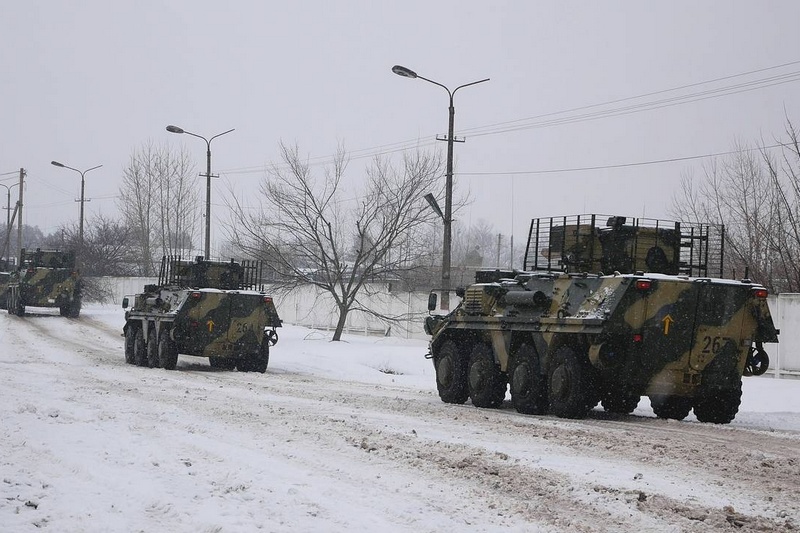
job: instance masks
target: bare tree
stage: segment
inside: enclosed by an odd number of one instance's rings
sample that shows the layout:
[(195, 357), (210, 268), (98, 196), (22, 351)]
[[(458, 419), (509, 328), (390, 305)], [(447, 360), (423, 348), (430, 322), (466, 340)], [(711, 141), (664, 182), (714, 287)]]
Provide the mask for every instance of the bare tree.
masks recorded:
[(78, 223), (65, 225), (45, 238), (43, 246), (64, 250), (81, 250), (80, 265), (83, 278), (83, 295), (86, 300), (105, 302), (112, 296), (106, 286), (97, 278), (103, 276), (129, 276), (135, 274), (137, 257), (131, 255), (132, 231), (125, 223), (98, 215), (87, 221), (85, 230), (83, 247), (81, 249)]
[(441, 189), (441, 158), (422, 153), (404, 155), (402, 168), (397, 169), (384, 159), (376, 158), (367, 170), (363, 192), (350, 199), (342, 183), (348, 161), (344, 149), (340, 147), (332, 165), (324, 169), (322, 179), (316, 178), (307, 162), (301, 160), (297, 147), (280, 146), (283, 165), (272, 167), (261, 185), (261, 207), (254, 212), (247, 209), (238, 198), (234, 200), (232, 220), (227, 229), (232, 242), (248, 256), (265, 260), (266, 266), (284, 287), (312, 284), (327, 292), (337, 304), (338, 319), (332, 340), (340, 340), (349, 311), (357, 310), (387, 319), (359, 302), (359, 293), (369, 290), (366, 283), (376, 280), (401, 279), (430, 261), (431, 249), (416, 245), (436, 216), (423, 199), (425, 193)]
[(800, 157), (797, 132), (788, 119), (786, 131), (788, 141), (783, 143), (778, 155), (768, 149), (763, 141), (755, 149), (737, 141), (734, 154), (705, 166), (703, 177), (697, 180), (693, 174), (683, 175), (681, 192), (673, 199), (673, 213), (680, 219), (724, 224), (726, 231), (725, 240), (726, 270), (737, 276), (747, 275), (775, 292), (800, 290), (800, 235), (798, 227), (800, 220)]
[(123, 182), (120, 189), (119, 209), (125, 221), (132, 229), (139, 252), (140, 274), (151, 276), (156, 269), (156, 259), (162, 255), (180, 255), (181, 251), (191, 249), (191, 240), (198, 226), (200, 207), (198, 188), (194, 186), (194, 166), (188, 153), (184, 148), (174, 152), (168, 145), (157, 146), (150, 141), (132, 153), (128, 167), (123, 170)]

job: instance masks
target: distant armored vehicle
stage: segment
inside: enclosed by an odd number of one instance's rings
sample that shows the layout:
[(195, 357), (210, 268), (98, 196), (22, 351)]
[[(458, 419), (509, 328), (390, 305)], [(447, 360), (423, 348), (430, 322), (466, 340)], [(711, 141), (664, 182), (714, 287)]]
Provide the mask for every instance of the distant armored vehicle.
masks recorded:
[[(208, 357), (212, 367), (231, 370), (266, 372), (269, 360), (269, 348), (277, 342), (278, 336), (275, 328), (282, 325), (271, 297), (266, 294), (260, 284), (261, 264), (253, 261), (237, 262), (213, 262), (199, 257), (194, 261), (184, 261), (179, 258), (165, 256), (162, 261), (158, 285), (145, 285), (143, 293), (135, 295), (132, 307), (126, 311), (124, 329), (126, 363), (142, 366), (175, 369), (179, 354)], [(129, 297), (124, 297), (123, 308), (129, 308)]]
[[(0, 303), (12, 314), (23, 316), (27, 307), (38, 307), (59, 308), (60, 315), (76, 319), (80, 315), (82, 282), (76, 266), (74, 253), (56, 250), (43, 250), (38, 248), (34, 251), (21, 249), (19, 267), (8, 275), (4, 298), (0, 298)], [(0, 280), (0, 288), (4, 284)]]
[[(477, 407), (497, 407), (503, 402), (508, 386), (514, 407), (521, 413), (538, 414), (552, 413), (560, 417), (582, 418), (600, 401), (607, 412), (632, 413), (642, 396), (649, 396), (654, 413), (661, 418), (684, 419), (692, 409), (701, 422), (728, 423), (736, 416), (741, 400), (742, 376), (763, 374), (770, 363), (762, 343), (777, 342), (777, 334), (767, 304), (767, 289), (747, 279), (722, 279), (724, 227), (596, 215), (533, 219), (526, 251), (524, 271), (477, 272), (476, 283), (458, 291), (463, 301), (447, 316), (429, 316), (424, 327), (431, 336), (429, 357), (433, 359), (440, 398), (447, 403), (464, 403), (469, 397)], [(432, 312), (436, 306), (435, 291), (428, 304)]]

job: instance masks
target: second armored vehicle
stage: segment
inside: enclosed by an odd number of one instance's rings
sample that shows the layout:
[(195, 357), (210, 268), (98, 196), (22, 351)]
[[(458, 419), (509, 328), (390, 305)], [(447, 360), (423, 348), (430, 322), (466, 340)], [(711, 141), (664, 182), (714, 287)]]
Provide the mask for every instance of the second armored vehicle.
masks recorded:
[[(277, 342), (278, 336), (275, 328), (282, 325), (273, 301), (262, 289), (260, 263), (251, 261), (237, 262), (213, 262), (199, 257), (193, 262), (174, 257), (163, 257), (158, 285), (145, 285), (143, 293), (135, 295), (133, 305), (125, 312), (125, 358), (127, 363), (142, 366), (176, 369), (178, 354), (208, 357), (212, 367), (231, 370), (265, 372), (269, 362), (269, 348)], [(131, 301), (125, 296), (122, 306), (127, 309)]]
[[(777, 342), (776, 331), (767, 304), (767, 289), (747, 279), (723, 279), (723, 228), (717, 226), (593, 215), (533, 219), (523, 272), (477, 272), (476, 283), (458, 292), (463, 301), (447, 316), (429, 316), (425, 331), (432, 336), (429, 357), (433, 358), (439, 394), (443, 402), (464, 403), (469, 397), (477, 407), (496, 407), (502, 404), (508, 387), (513, 405), (519, 412), (582, 418), (599, 402), (610, 412), (631, 413), (644, 395), (648, 396), (657, 417), (684, 419), (692, 409), (700, 422), (728, 423), (735, 417), (741, 401), (742, 376), (763, 374), (770, 363), (762, 343)], [(436, 309), (435, 292), (428, 307)]]
[(58, 308), (61, 315), (75, 319), (80, 315), (82, 282), (76, 266), (74, 253), (57, 250), (43, 250), (38, 248), (34, 251), (21, 249), (19, 267), (8, 275), (5, 298), (0, 299), (10, 314), (24, 315), (27, 307), (37, 307)]

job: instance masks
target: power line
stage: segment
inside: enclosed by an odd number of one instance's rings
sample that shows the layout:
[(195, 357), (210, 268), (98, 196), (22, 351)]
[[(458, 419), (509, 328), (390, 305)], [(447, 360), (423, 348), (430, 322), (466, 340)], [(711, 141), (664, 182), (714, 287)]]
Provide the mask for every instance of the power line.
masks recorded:
[(587, 171), (642, 166), (668, 163), (722, 156), (748, 152), (772, 149), (785, 145), (779, 143), (773, 145), (755, 148), (736, 150), (706, 154), (662, 159), (630, 163), (615, 164), (609, 165), (540, 170), (497, 172), (466, 172), (456, 174), (462, 176), (497, 175), (516, 175), (539, 174), (562, 173)]
[[(647, 111), (747, 92), (793, 82), (800, 81), (800, 71), (780, 74), (734, 84), (642, 103), (547, 120), (536, 120), (640, 99), (765, 72), (800, 64), (800, 60), (785, 63), (671, 88), (579, 107), (477, 127), (462, 129), (458, 133), (469, 133), (473, 136), (486, 136), (544, 127), (589, 121)], [(435, 140), (425, 141), (414, 139), (351, 151), (349, 160), (355, 160), (401, 152), (414, 147), (425, 148), (435, 145)], [(230, 174), (243, 174), (263, 172), (268, 168), (284, 168), (285, 165), (264, 165), (220, 171)], [(329, 164), (335, 156), (330, 155), (307, 158), (310, 166)]]

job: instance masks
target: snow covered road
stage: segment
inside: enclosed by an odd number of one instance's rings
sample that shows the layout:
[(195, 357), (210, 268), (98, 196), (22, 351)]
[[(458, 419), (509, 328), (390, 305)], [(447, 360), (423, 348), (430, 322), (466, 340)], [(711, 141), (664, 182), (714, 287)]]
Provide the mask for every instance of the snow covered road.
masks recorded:
[(633, 416), (608, 415), (598, 409), (582, 421), (520, 415), (507, 404), (498, 411), (442, 404), (436, 393), (431, 362), (424, 359), (425, 342), (354, 337), (332, 344), (323, 334), (298, 327), (283, 327), (266, 375), (217, 371), (202, 359), (180, 357), (177, 371), (134, 367), (123, 363), (122, 309), (90, 306), (77, 321), (47, 314), (19, 318), (0, 312), (0, 531), (620, 531), (797, 530), (800, 521), (800, 381), (747, 378), (741, 412), (730, 426), (656, 420), (645, 397)]

